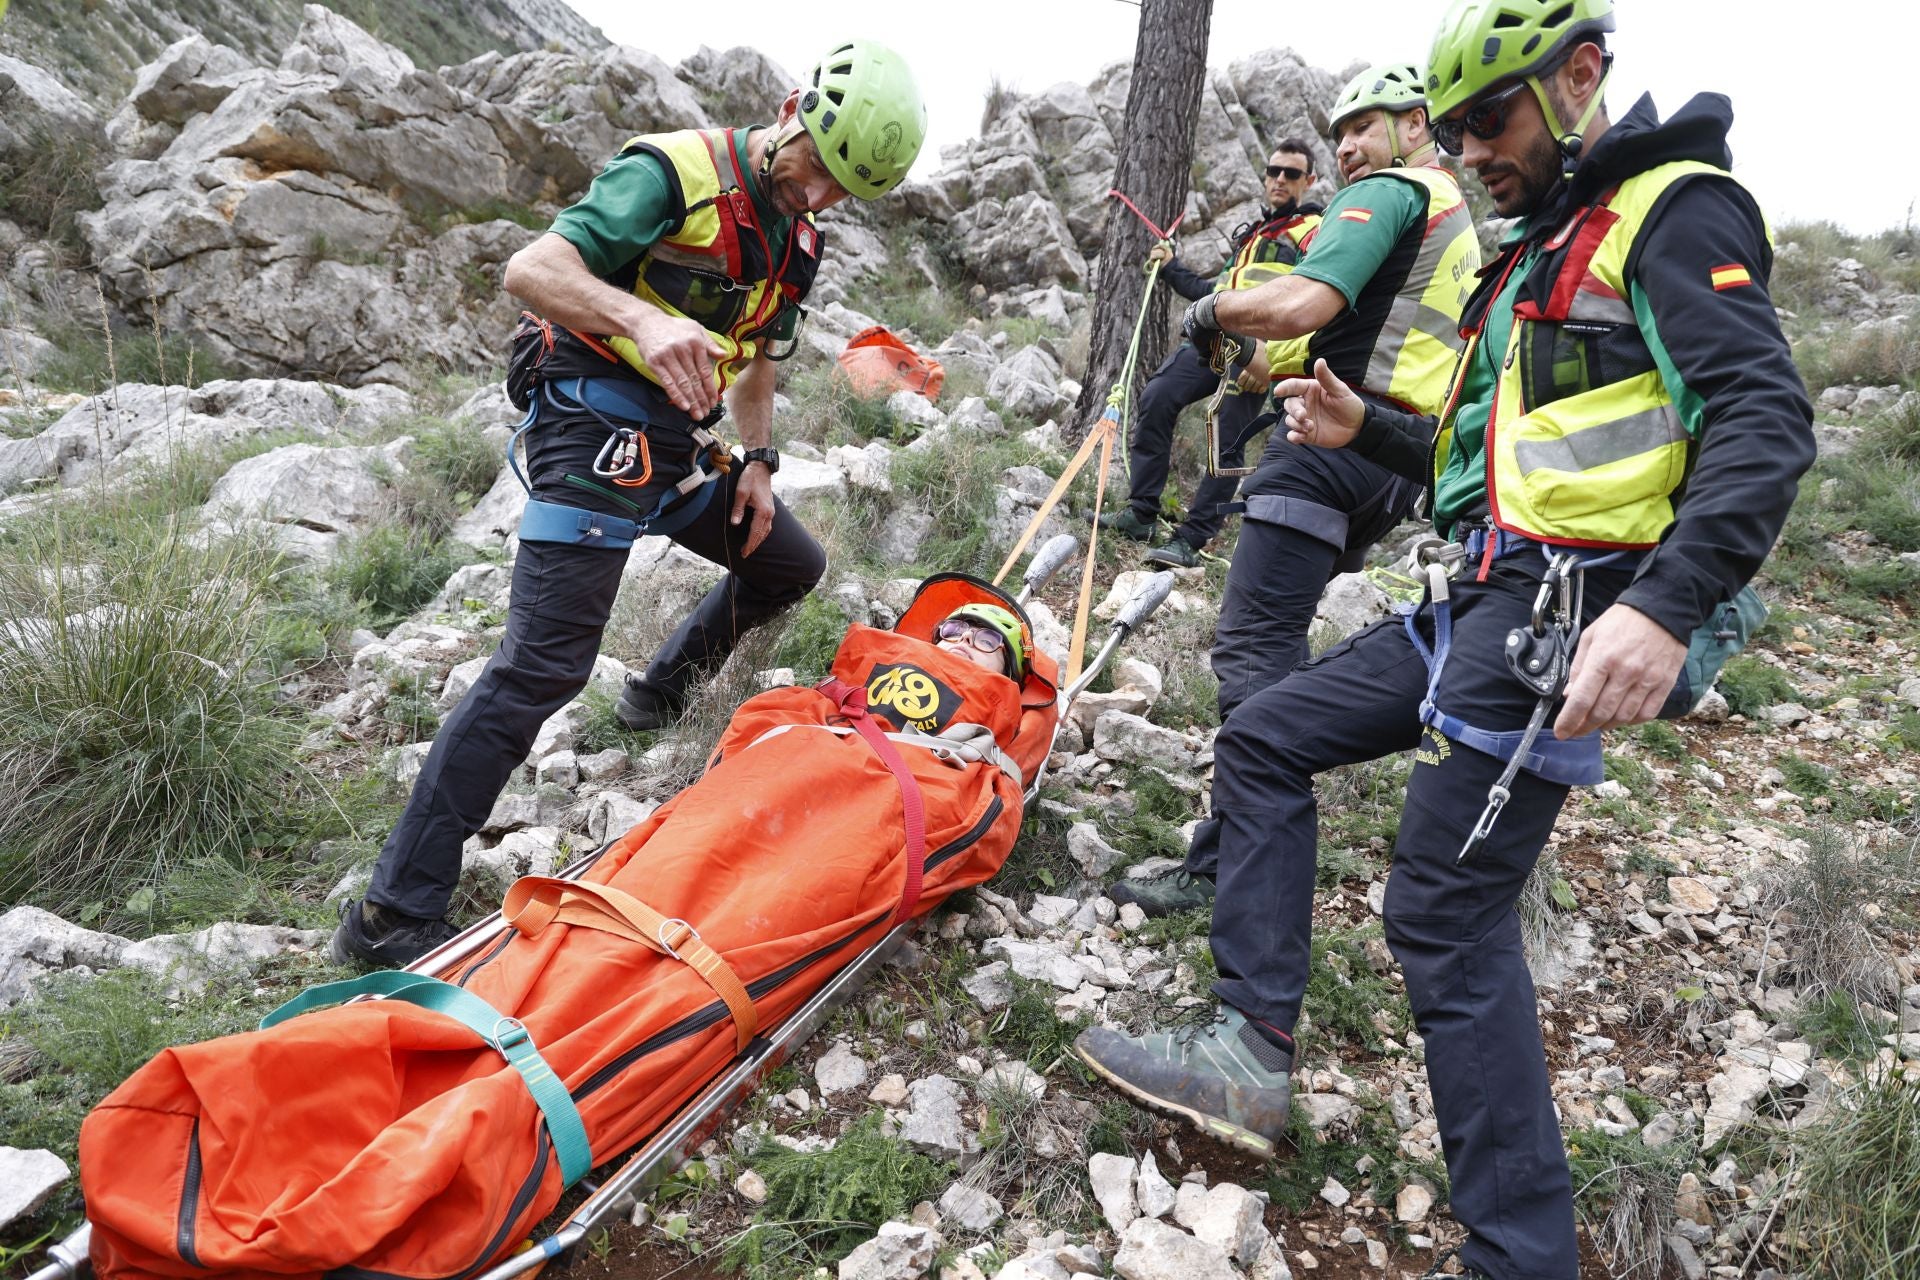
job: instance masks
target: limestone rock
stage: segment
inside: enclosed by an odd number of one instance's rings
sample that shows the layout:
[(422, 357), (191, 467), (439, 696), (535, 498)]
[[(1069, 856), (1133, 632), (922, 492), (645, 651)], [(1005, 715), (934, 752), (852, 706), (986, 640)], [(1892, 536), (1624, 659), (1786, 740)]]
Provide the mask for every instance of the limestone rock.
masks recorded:
[(1070, 856), (1089, 878), (1099, 878), (1109, 873), (1124, 856), (1122, 852), (1108, 844), (1100, 835), (1094, 823), (1074, 823), (1068, 830), (1067, 845)]
[(845, 1040), (837, 1040), (815, 1065), (815, 1080), (822, 1094), (830, 1095), (844, 1092), (864, 1086), (869, 1076), (869, 1065), (855, 1054)]
[(1219, 1246), (1196, 1238), (1161, 1220), (1153, 1218), (1138, 1218), (1126, 1227), (1114, 1263), (1114, 1274), (1124, 1280), (1237, 1280), (1238, 1275), (1227, 1255)]
[(889, 1221), (881, 1226), (876, 1236), (857, 1247), (838, 1264), (838, 1280), (916, 1280), (926, 1274), (940, 1245), (939, 1234), (925, 1227)]
[(1199, 764), (1203, 749), (1201, 744), (1187, 735), (1151, 723), (1139, 716), (1117, 711), (1108, 711), (1096, 722), (1093, 747), (1095, 752), (1103, 759), (1137, 765), (1153, 765), (1170, 772), (1190, 774)]
[(1147, 1150), (1141, 1157), (1135, 1184), (1135, 1195), (1141, 1215), (1161, 1219), (1174, 1210), (1176, 1195), (1173, 1187), (1160, 1172), (1153, 1151)]
[(69, 1178), (71, 1172), (63, 1159), (48, 1150), (24, 1150), (8, 1146), (0, 1146), (0, 1231), (41, 1208)]
[(1014, 992), (1009, 975), (1009, 967), (1006, 961), (995, 961), (977, 969), (962, 982), (964, 988), (984, 1010), (991, 1011), (1002, 1008), (1012, 1002)]
[(1262, 1222), (1264, 1203), (1248, 1190), (1232, 1183), (1223, 1182), (1209, 1188), (1204, 1199), (1193, 1213), (1182, 1221), (1198, 1239), (1216, 1246), (1228, 1256), (1244, 1265), (1249, 1265), (1259, 1255), (1270, 1236)]
[(980, 1188), (956, 1183), (941, 1196), (938, 1206), (943, 1218), (972, 1233), (986, 1233), (1004, 1216), (1004, 1209), (998, 1200)]
[(129, 944), (119, 956), (120, 965), (143, 969), (163, 980), (171, 993), (198, 993), (217, 977), (235, 972), (248, 973), (266, 960), (292, 953), (313, 951), (327, 943), (328, 932), (261, 925), (219, 923), (194, 933), (161, 935)]
[(913, 1148), (938, 1159), (958, 1159), (969, 1153), (967, 1135), (960, 1115), (961, 1089), (955, 1082), (943, 1075), (935, 1075), (912, 1082), (910, 1087), (911, 1111), (900, 1127), (898, 1138)]
[(29, 996), (32, 985), (42, 975), (80, 967), (95, 970), (117, 967), (129, 941), (119, 936), (89, 930), (36, 907), (21, 904), (0, 916), (0, 1011), (10, 1007)]
[(1096, 1153), (1089, 1160), (1089, 1179), (1096, 1200), (1106, 1221), (1116, 1233), (1125, 1232), (1140, 1215), (1135, 1193), (1137, 1163), (1129, 1157), (1105, 1153)]
[(1390, 597), (1363, 573), (1339, 574), (1329, 582), (1316, 611), (1316, 623), (1324, 625), (1342, 638), (1389, 615), (1392, 602)]
[(1702, 1141), (1702, 1150), (1711, 1150), (1729, 1132), (1752, 1117), (1755, 1106), (1771, 1087), (1771, 1072), (1763, 1067), (1732, 1063), (1708, 1081), (1709, 1106), (1706, 1113)]

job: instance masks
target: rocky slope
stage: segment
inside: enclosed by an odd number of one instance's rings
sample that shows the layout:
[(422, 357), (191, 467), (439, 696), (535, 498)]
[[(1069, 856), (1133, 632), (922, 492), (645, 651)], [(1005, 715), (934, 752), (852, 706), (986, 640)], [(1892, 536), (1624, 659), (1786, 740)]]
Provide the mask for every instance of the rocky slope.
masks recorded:
[[(0, 225), (0, 671), (31, 671), (58, 634), (114, 640), (127, 617), (166, 602), (118, 591), (129, 545), (182, 561), (228, 545), (268, 550), (246, 663), (297, 772), (268, 806), (326, 810), (326, 823), (258, 826), (210, 861), (164, 862), (110, 894), (39, 882), (0, 927), (0, 1247), (71, 1221), (78, 1208), (66, 1160), (79, 1114), (147, 1051), (241, 1026), (297, 987), (336, 976), (321, 945), (333, 902), (356, 891), (442, 711), (459, 699), (500, 634), (522, 496), (498, 456), (515, 416), (498, 389), (495, 350), (512, 315), (495, 270), (630, 132), (751, 118), (786, 89), (788, 75), (752, 50), (704, 51), (675, 69), (633, 48), (487, 53), (434, 71), (331, 11), (309, 6), (284, 51), (215, 31), (170, 42), (109, 105), (45, 68), (0, 62), (0, 160), (17, 166), (50, 136), (99, 151), (98, 199), (61, 239), (52, 219)], [(1151, 873), (1206, 807), (1213, 724), (1206, 659), (1224, 566), (1213, 562), (1184, 581), (1108, 683), (1078, 705), (1007, 870), (933, 919), (898, 962), (680, 1176), (581, 1263), (623, 1280), (759, 1249), (756, 1278), (828, 1269), (850, 1279), (1417, 1275), (1454, 1239), (1419, 1043), (1378, 924), (1405, 762), (1340, 770), (1323, 780), (1322, 876), (1294, 1152), (1267, 1169), (1119, 1103), (1063, 1055), (1076, 1026), (1099, 1019), (1136, 1028), (1202, 1014), (1211, 966), (1202, 918), (1150, 923), (1102, 894), (1113, 875)], [(1556, 1095), (1576, 1167), (1591, 1276), (1821, 1275), (1800, 1210), (1819, 1141), (1895, 1063), (1920, 1061), (1920, 865), (1912, 816), (1920, 783), (1920, 487), (1913, 245), (1895, 236), (1845, 255), (1819, 227), (1787, 231), (1775, 280), (1818, 397), (1822, 455), (1764, 583), (1776, 617), (1697, 717), (1611, 737), (1608, 782), (1569, 805), (1525, 908)], [(986, 129), (891, 203), (830, 218), (835, 254), (777, 413), (781, 492), (828, 544), (833, 569), (788, 628), (745, 649), (710, 700), (723, 709), (758, 686), (813, 678), (847, 620), (889, 624), (924, 570), (997, 566), (1065, 461), (1060, 445), (1126, 70), (996, 103)], [(516, 875), (547, 871), (635, 823), (695, 772), (716, 727), (709, 715), (653, 740), (610, 728), (611, 691), (718, 570), (654, 538), (636, 547), (593, 688), (551, 720), (466, 856), (464, 905), (483, 908)], [(1201, 266), (1255, 197), (1251, 168), (1277, 133), (1306, 132), (1337, 78), (1272, 50), (1211, 75), (1185, 253)], [(874, 319), (911, 333), (948, 368), (949, 392), (862, 405), (835, 382), (827, 356)], [(104, 301), (121, 361), (154, 331), (187, 335), (235, 376), (180, 385), (184, 370), (82, 388), (71, 370)], [(805, 1181), (869, 1184), (876, 1151), (899, 1176), (859, 1204), (846, 1258), (810, 1237)], [(1352, 631), (1405, 594), (1387, 549), (1323, 601), (1321, 639)], [(1070, 588), (1034, 608), (1041, 643), (1064, 649)], [(1115, 607), (1137, 569), (1129, 545), (1101, 549)], [(423, 590), (389, 594), (405, 569)]]

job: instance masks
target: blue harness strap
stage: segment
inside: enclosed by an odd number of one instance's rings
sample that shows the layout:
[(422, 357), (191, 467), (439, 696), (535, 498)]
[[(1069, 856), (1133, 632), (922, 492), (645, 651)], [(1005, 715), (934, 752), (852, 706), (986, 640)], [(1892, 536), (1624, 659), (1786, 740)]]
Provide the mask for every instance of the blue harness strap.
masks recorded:
[[(536, 390), (526, 414), (510, 438), (506, 450), (510, 469), (529, 495), (518, 536), (523, 541), (579, 544), (616, 549), (628, 547), (644, 536), (668, 536), (683, 529), (703, 514), (712, 499), (721, 472), (696, 466), (699, 482), (693, 488), (669, 487), (648, 513), (631, 520), (534, 498), (530, 484), (518, 461), (520, 439), (537, 426), (542, 402), (564, 408), (553, 400), (556, 389), (553, 383), (542, 383)], [(626, 380), (582, 377), (564, 381), (557, 390), (604, 422), (610, 417), (650, 425), (652, 409), (634, 392), (621, 385)]]
[[(1431, 609), (1435, 642), (1429, 647), (1418, 629), (1419, 605), (1402, 615), (1407, 634), (1428, 668), (1429, 680), (1419, 711), (1420, 722), (1453, 741), (1511, 764), (1527, 735), (1525, 730), (1496, 731), (1478, 727), (1440, 709), (1436, 703), (1440, 682), (1452, 645), (1453, 632), (1449, 597), (1430, 593), (1423, 604)], [(1537, 735), (1519, 761), (1519, 768), (1547, 781), (1572, 786), (1594, 786), (1605, 779), (1600, 730), (1564, 742), (1550, 734)], [(1495, 559), (1529, 548), (1545, 552), (1541, 545), (1503, 530), (1476, 529), (1466, 538), (1466, 564), (1484, 558), (1491, 538)], [(1586, 559), (1582, 567), (1599, 567), (1620, 558), (1626, 553), (1613, 552)]]
[(564, 1185), (571, 1186), (592, 1169), (592, 1154), (582, 1120), (567, 1089), (539, 1053), (524, 1025), (517, 1019), (500, 1013), (484, 1000), (465, 989), (428, 976), (400, 971), (377, 971), (358, 978), (319, 985), (306, 990), (268, 1014), (259, 1024), (262, 1031), (309, 1010), (335, 1005), (368, 994), (413, 1004), (455, 1019), (494, 1049), (519, 1073), (545, 1119), (548, 1133), (560, 1165)]

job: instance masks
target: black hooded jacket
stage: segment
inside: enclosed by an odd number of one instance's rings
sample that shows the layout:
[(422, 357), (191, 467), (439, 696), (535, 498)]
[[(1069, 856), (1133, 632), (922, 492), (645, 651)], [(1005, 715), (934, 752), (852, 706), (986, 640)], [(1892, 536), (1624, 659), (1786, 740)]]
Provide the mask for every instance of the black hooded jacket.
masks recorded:
[[(1772, 254), (1763, 217), (1751, 196), (1734, 181), (1703, 179), (1676, 184), (1651, 211), (1626, 267), (1632, 293), (1643, 299), (1681, 382), (1701, 402), (1703, 423), (1689, 475), (1675, 498), (1677, 515), (1619, 600), (1646, 614), (1682, 641), (1757, 572), (1784, 524), (1801, 476), (1815, 459), (1811, 406), (1767, 292)], [(1601, 136), (1568, 181), (1527, 220), (1527, 237), (1511, 243), (1484, 269), (1481, 292), (1468, 304), (1468, 321), (1490, 304), (1511, 254), (1529, 254), (1578, 210), (1627, 178), (1673, 160), (1699, 160), (1726, 169), (1732, 162), (1726, 138), (1733, 117), (1730, 101), (1720, 94), (1701, 94), (1663, 124), (1647, 95)], [(1396, 471), (1428, 482), (1434, 420), (1374, 406), (1351, 448)], [(1712, 269), (1733, 264), (1747, 268), (1752, 285), (1716, 291)]]

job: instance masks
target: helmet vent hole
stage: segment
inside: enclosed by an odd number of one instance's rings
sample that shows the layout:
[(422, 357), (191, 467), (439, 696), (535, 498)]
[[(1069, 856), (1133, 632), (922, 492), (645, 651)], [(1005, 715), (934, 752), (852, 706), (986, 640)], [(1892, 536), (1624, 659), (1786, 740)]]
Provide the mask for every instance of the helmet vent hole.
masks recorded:
[(1504, 29), (1520, 27), (1524, 25), (1524, 20), (1520, 15), (1510, 12), (1504, 12), (1495, 19), (1493, 26), (1497, 29)]
[(836, 76), (847, 76), (853, 73), (854, 67), (851, 62), (837, 64), (828, 69), (828, 74)]
[(1541, 26), (1548, 29), (1556, 28), (1566, 23), (1572, 17), (1574, 6), (1569, 3), (1556, 9), (1543, 20)]
[(827, 97), (837, 106), (843, 106), (845, 101), (845, 93), (843, 89), (835, 87), (830, 87), (825, 92)]

